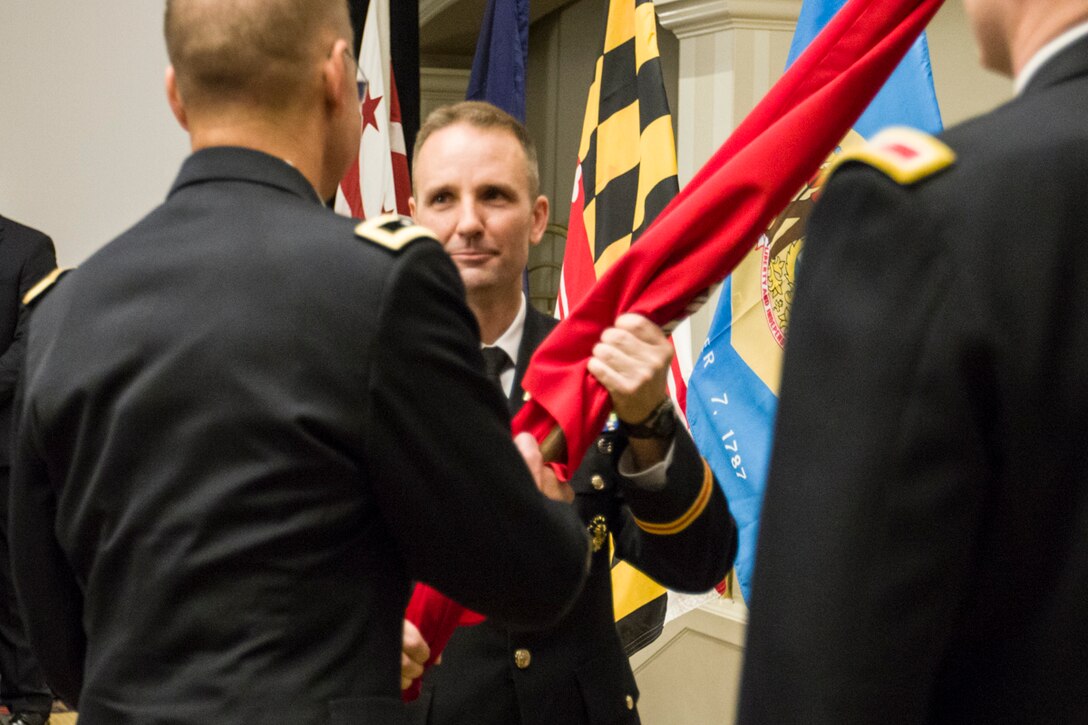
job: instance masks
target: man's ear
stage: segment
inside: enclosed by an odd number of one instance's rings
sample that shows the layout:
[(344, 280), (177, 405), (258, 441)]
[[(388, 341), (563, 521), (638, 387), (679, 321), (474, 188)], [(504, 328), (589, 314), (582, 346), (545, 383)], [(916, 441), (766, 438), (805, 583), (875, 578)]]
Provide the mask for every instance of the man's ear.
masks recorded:
[(331, 54), (322, 64), (323, 91), (326, 104), (332, 111), (338, 111), (344, 105), (350, 103), (350, 98), (345, 95), (346, 83), (350, 83), (351, 87), (355, 87), (355, 78), (349, 78), (347, 57), (351, 57), (347, 41), (341, 38), (335, 41)]
[(530, 239), (530, 244), (535, 245), (540, 242), (547, 228), (549, 215), (549, 202), (546, 196), (540, 194), (534, 203), (532, 211), (532, 221)]
[(181, 127), (187, 132), (189, 131), (186, 109), (177, 86), (176, 72), (172, 65), (169, 65), (165, 72), (165, 86), (168, 102), (172, 112)]
[(409, 197), (408, 203), (409, 211), (409, 216), (415, 219), (416, 213), (416, 204), (415, 200), (414, 195)]

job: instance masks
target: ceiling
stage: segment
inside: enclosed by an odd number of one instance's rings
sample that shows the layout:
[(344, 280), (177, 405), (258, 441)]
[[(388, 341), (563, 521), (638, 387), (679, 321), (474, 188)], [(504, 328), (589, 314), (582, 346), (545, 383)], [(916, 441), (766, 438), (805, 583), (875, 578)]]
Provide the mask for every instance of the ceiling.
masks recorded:
[[(487, 0), (420, 0), (420, 51), (425, 65), (461, 66), (470, 67)], [(530, 23), (569, 3), (573, 0), (530, 0)]]

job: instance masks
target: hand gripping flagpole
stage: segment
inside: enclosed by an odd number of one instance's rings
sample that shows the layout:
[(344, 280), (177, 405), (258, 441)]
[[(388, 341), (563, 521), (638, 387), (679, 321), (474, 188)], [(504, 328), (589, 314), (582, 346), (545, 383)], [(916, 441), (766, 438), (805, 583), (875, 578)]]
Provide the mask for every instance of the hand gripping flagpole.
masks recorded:
[[(601, 334), (622, 312), (640, 313), (665, 328), (691, 313), (690, 305), (732, 271), (754, 245), (757, 239), (843, 138), (940, 7), (944, 0), (850, 0), (714, 155), (657, 218), (636, 244), (617, 260), (536, 351), (522, 382), (530, 397), (513, 421), (514, 432), (530, 431), (538, 441), (546, 441), (558, 425), (566, 442), (564, 453), (554, 465), (562, 478), (569, 479), (604, 423), (611, 405), (606, 390), (588, 373), (587, 362)], [(435, 659), (466, 612), (432, 589), (417, 588), (407, 616), (418, 626)], [(409, 689), (404, 699), (415, 697)]]

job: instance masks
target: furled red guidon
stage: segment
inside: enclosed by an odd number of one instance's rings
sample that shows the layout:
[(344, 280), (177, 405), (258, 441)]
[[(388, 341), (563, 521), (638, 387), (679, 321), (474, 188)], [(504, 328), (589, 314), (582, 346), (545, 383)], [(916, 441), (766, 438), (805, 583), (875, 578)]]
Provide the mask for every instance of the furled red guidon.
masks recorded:
[[(513, 422), (514, 431), (529, 431), (542, 442), (558, 424), (566, 440), (566, 456), (555, 465), (561, 477), (575, 470), (609, 414), (609, 395), (587, 371), (586, 363), (601, 333), (623, 312), (638, 312), (664, 327), (687, 315), (693, 301), (728, 275), (804, 183), (809, 180), (859, 117), (944, 0), (851, 0), (658, 218), (635, 245), (617, 261), (536, 351), (522, 383), (531, 396)], [(459, 623), (463, 610), (427, 587), (418, 587), (407, 613), (430, 645), (435, 658)]]

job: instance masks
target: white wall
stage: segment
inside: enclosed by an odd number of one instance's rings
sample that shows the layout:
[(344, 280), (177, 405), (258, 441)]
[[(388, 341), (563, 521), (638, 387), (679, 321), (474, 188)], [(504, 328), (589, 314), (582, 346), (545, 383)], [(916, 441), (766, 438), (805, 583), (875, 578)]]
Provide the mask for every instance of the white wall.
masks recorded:
[(188, 139), (170, 115), (163, 89), (163, 72), (167, 64), (162, 33), (163, 3), (145, 0), (110, 0), (106, 2), (74, 2), (70, 0), (3, 0), (0, 4), (0, 213), (49, 233), (56, 243), (61, 266), (74, 266), (162, 201), (188, 149)]

